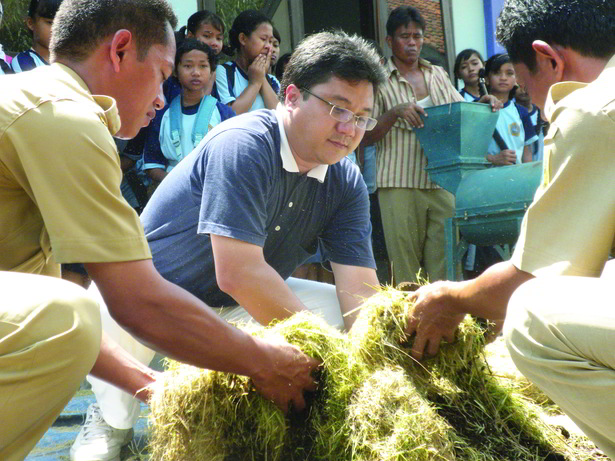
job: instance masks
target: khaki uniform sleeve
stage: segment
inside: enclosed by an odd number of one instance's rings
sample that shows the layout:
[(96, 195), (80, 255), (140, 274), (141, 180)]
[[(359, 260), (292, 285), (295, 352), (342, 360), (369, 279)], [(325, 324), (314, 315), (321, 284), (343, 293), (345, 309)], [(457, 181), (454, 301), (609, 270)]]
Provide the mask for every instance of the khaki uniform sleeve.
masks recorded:
[(612, 107), (591, 113), (575, 108), (560, 108), (552, 118), (552, 125), (545, 140), (545, 153), (543, 181), (523, 221), (521, 232), (512, 260), (517, 268), (536, 275), (564, 275), (599, 276), (614, 244), (615, 220), (615, 162), (613, 157), (615, 125), (615, 103)]
[(18, 162), (11, 168), (14, 176), (38, 207), (48, 233), (54, 258), (57, 263), (82, 262), (110, 262), (149, 259), (151, 255), (138, 215), (121, 196), (120, 186), (122, 175), (119, 158), (115, 144), (104, 122), (104, 116), (98, 114), (86, 105), (67, 100), (44, 103), (20, 117), (10, 128), (11, 141), (18, 155)]

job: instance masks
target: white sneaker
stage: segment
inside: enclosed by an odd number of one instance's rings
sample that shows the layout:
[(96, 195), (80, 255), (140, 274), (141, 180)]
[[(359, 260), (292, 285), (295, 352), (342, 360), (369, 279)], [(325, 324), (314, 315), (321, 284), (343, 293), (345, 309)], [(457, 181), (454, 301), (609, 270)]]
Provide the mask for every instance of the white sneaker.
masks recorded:
[(98, 404), (94, 403), (89, 406), (87, 411), (85, 423), (78, 435), (70, 450), (70, 461), (120, 461), (120, 451), (123, 446), (129, 443), (133, 436), (133, 430), (129, 429), (123, 430), (114, 428), (108, 425), (104, 420)]

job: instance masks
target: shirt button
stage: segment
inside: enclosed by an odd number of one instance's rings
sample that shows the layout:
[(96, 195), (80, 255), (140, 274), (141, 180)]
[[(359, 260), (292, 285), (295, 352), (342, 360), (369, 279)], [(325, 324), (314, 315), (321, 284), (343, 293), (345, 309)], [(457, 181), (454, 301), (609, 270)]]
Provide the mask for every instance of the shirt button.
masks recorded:
[(279, 231), (281, 228), (279, 225), (275, 227), (275, 231)]
[(292, 207), (293, 206), (293, 202), (289, 202), (289, 205), (287, 206)]

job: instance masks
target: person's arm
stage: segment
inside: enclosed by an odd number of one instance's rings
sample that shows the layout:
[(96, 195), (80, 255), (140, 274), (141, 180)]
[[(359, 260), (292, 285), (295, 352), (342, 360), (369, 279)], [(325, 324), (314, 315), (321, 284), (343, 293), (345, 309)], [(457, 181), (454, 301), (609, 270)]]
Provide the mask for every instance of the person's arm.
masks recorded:
[(279, 101), (277, 93), (273, 89), (267, 78), (265, 77), (263, 84), (261, 87), (260, 93), (263, 98), (266, 108), (271, 109), (275, 109)]
[[(248, 85), (236, 99), (231, 104), (231, 106), (237, 115), (238, 114), (249, 112), (249, 111), (264, 85), (268, 85), (266, 78), (266, 72), (269, 66), (270, 58), (270, 52), (266, 55), (258, 55), (248, 68)], [(272, 93), (273, 91), (269, 85), (269, 87)], [(277, 103), (277, 96), (276, 98), (276, 105)]]
[(423, 122), (421, 115), (426, 117), (427, 115), (423, 108), (414, 103), (404, 103), (396, 106), (385, 112), (377, 118), (378, 123), (374, 129), (370, 131), (365, 131), (362, 143), (368, 145), (376, 143), (384, 137), (392, 127), (398, 118), (404, 118), (413, 128), (419, 128), (423, 126)]
[(530, 145), (525, 145), (524, 148), (522, 156), (522, 163), (532, 162), (533, 157), (532, 154), (532, 149)]
[(479, 103), (483, 103), (488, 104), (491, 106), (493, 112), (495, 112), (503, 108), (503, 104), (496, 96), (487, 94), (487, 95), (482, 96), (478, 101)]
[(134, 166), (136, 162), (135, 160), (125, 155), (120, 155), (121, 168), (124, 173)]
[(170, 106), (166, 105), (164, 109), (157, 112), (155, 117), (149, 126), (143, 142), (143, 169), (149, 177), (156, 183), (160, 183), (167, 175), (166, 166), (168, 165), (168, 161), (162, 150), (161, 139), (161, 133), (167, 133), (170, 138), (169, 119), (167, 112)]
[(350, 330), (359, 313), (357, 309), (363, 301), (376, 293), (377, 289), (380, 285), (375, 270), (367, 267), (352, 266), (331, 262), (331, 266), (334, 274), (336, 290), (342, 313), (346, 330)]
[(147, 174), (151, 179), (157, 183), (159, 183), (165, 178), (168, 173), (162, 168), (147, 168), (149, 169), (145, 169), (145, 170)]
[(230, 325), (221, 318), (210, 308), (191, 294), (161, 277), (155, 269), (151, 259), (127, 262), (105, 263), (87, 263), (86, 269), (96, 283), (113, 318), (128, 331), (152, 347), (168, 356), (195, 366), (249, 376), (257, 389), (264, 397), (270, 399), (283, 411), (287, 411), (290, 401), (298, 409), (305, 408), (303, 389), (314, 390), (316, 385), (310, 373), (318, 366), (318, 362), (301, 353), (298, 348), (285, 343), (274, 344), (257, 338)]
[(265, 326), (273, 320), (286, 318), (297, 312), (305, 309), (305, 307), (276, 271), (265, 261), (262, 248), (257, 245), (232, 238), (210, 234), (215, 265), (216, 277), (219, 288), (231, 296), (256, 320)]
[(149, 399), (151, 390), (149, 387), (155, 380), (159, 373), (142, 364), (129, 354), (116, 343), (108, 337), (104, 331), (102, 331), (101, 345), (98, 357), (91, 372), (92, 375), (111, 383), (117, 387), (144, 402), (147, 403)]
[(508, 302), (514, 290), (534, 276), (517, 268), (511, 262), (506, 261), (492, 266), (477, 278), (461, 282), (441, 281), (422, 287), (410, 296), (410, 300), (416, 302), (415, 308), (408, 321), (406, 332), (409, 336), (415, 334), (412, 350), (413, 357), (420, 361), (424, 354), (434, 355), (438, 352), (441, 339), (452, 342), (458, 325), (467, 313), (498, 323), (502, 322), (506, 315)]
[(501, 166), (512, 165), (516, 164), (517, 159), (515, 151), (510, 149), (505, 149), (496, 154), (487, 154), (486, 159), (491, 163), (496, 166)]

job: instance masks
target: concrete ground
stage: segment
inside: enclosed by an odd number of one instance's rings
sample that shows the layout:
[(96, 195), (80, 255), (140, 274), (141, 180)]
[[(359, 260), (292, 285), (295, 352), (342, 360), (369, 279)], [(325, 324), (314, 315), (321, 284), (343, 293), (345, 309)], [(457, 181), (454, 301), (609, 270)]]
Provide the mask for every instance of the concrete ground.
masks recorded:
[[(84, 421), (88, 406), (96, 400), (90, 390), (81, 390), (73, 398), (56, 421), (39, 442), (31, 453), (26, 457), (26, 461), (69, 461), (69, 451)], [(121, 457), (122, 461), (128, 460), (135, 461), (146, 458), (139, 457), (139, 453), (144, 453), (147, 443), (147, 407), (142, 403), (142, 416), (137, 424), (133, 441), (122, 450)]]
[[(82, 389), (78, 391), (65, 408), (62, 413), (29, 455), (26, 457), (26, 461), (68, 461), (70, 449), (85, 419), (87, 407), (96, 400), (89, 388), (89, 383), (84, 382)], [(145, 404), (141, 404), (141, 416), (135, 428), (135, 433), (133, 441), (123, 448), (120, 457), (121, 461), (136, 461), (148, 459), (144, 456), (147, 446), (147, 422), (148, 408)], [(151, 365), (153, 369), (162, 370), (162, 357), (157, 354)]]

